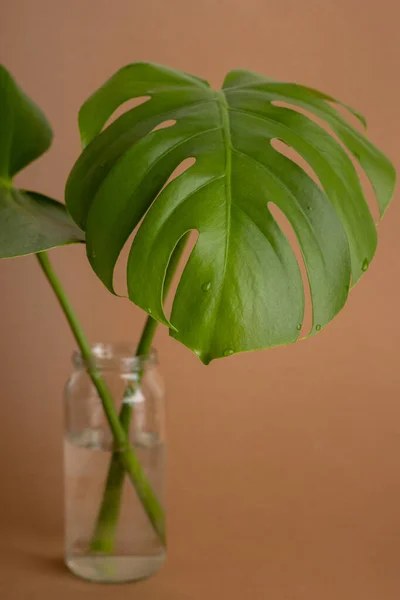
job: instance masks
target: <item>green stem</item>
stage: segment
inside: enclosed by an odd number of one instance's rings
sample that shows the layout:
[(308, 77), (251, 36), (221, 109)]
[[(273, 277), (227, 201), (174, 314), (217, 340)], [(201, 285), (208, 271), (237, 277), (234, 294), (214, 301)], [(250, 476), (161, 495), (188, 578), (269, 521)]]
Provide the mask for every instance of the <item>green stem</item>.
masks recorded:
[[(120, 459), (118, 451), (114, 451), (112, 456), (107, 477), (102, 501), (97, 519), (93, 536), (90, 543), (90, 552), (96, 552), (109, 553), (113, 552), (116, 529), (119, 517), (125, 473), (125, 469)], [(136, 355), (144, 357), (149, 353), (153, 337), (158, 323), (150, 317), (148, 317), (139, 343), (136, 350)], [(123, 402), (119, 417), (122, 426), (129, 439), (129, 430), (132, 417), (133, 407), (131, 403)], [(133, 384), (128, 385), (124, 393), (124, 398), (129, 397), (134, 391), (131, 387), (139, 385), (143, 374), (139, 372), (137, 381)]]
[[(104, 490), (102, 502), (95, 526), (95, 530), (90, 545), (90, 550), (94, 552), (111, 553), (114, 547), (117, 526), (119, 518), (125, 471), (125, 467), (120, 461), (118, 452), (114, 452), (111, 460)], [(178, 243), (171, 257), (164, 282), (164, 300), (167, 295), (189, 235), (188, 232)], [(149, 354), (158, 322), (152, 318), (148, 317), (136, 350), (136, 355), (145, 357)], [(119, 418), (126, 435), (129, 436), (129, 431), (133, 409), (132, 404), (125, 402), (122, 406)], [(135, 385), (140, 385), (143, 372), (139, 372)], [(123, 397), (131, 395), (132, 391), (128, 386)]]
[(54, 292), (59, 302), (73, 333), (82, 355), (87, 364), (88, 373), (96, 389), (101, 401), (118, 450), (119, 458), (139, 497), (154, 529), (162, 542), (165, 543), (165, 522), (163, 510), (146, 477), (141, 465), (131, 447), (127, 438), (126, 432), (121, 422), (112, 397), (106, 384), (95, 366), (92, 356), (91, 348), (82, 329), (75, 313), (45, 252), (37, 254), (38, 261)]

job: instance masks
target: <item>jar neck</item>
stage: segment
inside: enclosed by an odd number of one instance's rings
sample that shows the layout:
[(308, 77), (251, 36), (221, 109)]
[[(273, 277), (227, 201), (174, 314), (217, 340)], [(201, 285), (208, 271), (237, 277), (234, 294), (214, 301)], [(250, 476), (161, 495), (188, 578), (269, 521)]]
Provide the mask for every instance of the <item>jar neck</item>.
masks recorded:
[(147, 371), (157, 365), (158, 362), (156, 350), (152, 348), (148, 354), (139, 356), (135, 354), (136, 346), (126, 343), (96, 343), (91, 346), (91, 357), (89, 361), (84, 358), (78, 349), (73, 353), (72, 360), (75, 369), (84, 369), (86, 370), (95, 368), (101, 370), (111, 370), (123, 373), (137, 373)]

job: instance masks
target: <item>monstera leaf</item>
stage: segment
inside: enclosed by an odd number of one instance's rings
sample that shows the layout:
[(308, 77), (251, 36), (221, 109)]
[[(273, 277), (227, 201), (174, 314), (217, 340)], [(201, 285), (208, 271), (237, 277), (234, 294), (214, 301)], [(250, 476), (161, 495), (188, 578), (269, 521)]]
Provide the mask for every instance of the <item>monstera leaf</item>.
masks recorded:
[(48, 123), (42, 112), (19, 88), (9, 73), (0, 64), (0, 258), (13, 257), (42, 251), (56, 246), (84, 240), (83, 233), (71, 219), (63, 205), (43, 195), (14, 188), (12, 180), (14, 175), (46, 151), (50, 146), (52, 139), (52, 132)]
[[(395, 174), (389, 160), (335, 110), (333, 98), (304, 86), (274, 81), (247, 71), (229, 72), (220, 92), (199, 78), (152, 64), (136, 63), (121, 69), (82, 106), (79, 119), (82, 141), (86, 147), (72, 171), (66, 189), (66, 202), (73, 219), (86, 233), (88, 256), (93, 269), (109, 290), (113, 291), (113, 271), (119, 255), (130, 234), (140, 224), (130, 250), (127, 269), (128, 298), (169, 328), (173, 336), (195, 352), (205, 362), (235, 353), (295, 342), (299, 335), (304, 312), (304, 290), (299, 267), (291, 246), (270, 211), (269, 204), (275, 204), (291, 223), (301, 249), (309, 280), (313, 309), (313, 334), (329, 322), (344, 305), (349, 291), (367, 268), (375, 251), (378, 236), (355, 169), (346, 149), (361, 164), (375, 191), (381, 214), (385, 211), (393, 193)], [(172, 253), (179, 240), (192, 229), (199, 234), (177, 288), (170, 318), (165, 315), (162, 299), (165, 274)], [(272, 147), (271, 140), (280, 140), (304, 158), (318, 179), (318, 184), (300, 166)], [(126, 112), (102, 131), (113, 111), (129, 99), (147, 97), (147, 101)], [(164, 186), (174, 171), (187, 157), (196, 159), (192, 166)], [(324, 120), (336, 138), (296, 107)]]

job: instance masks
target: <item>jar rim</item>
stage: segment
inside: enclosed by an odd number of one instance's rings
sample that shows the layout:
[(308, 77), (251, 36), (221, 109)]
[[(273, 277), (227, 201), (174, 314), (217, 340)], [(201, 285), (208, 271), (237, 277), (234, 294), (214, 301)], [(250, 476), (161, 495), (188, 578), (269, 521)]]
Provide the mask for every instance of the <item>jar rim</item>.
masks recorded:
[(158, 358), (156, 349), (152, 347), (147, 354), (136, 355), (136, 350), (137, 346), (131, 343), (123, 342), (113, 342), (109, 343), (99, 342), (91, 345), (93, 364), (82, 356), (82, 352), (78, 349), (73, 352), (72, 361), (75, 368), (94, 366), (101, 369), (108, 368), (117, 368), (123, 371), (134, 371), (139, 369), (157, 364)]

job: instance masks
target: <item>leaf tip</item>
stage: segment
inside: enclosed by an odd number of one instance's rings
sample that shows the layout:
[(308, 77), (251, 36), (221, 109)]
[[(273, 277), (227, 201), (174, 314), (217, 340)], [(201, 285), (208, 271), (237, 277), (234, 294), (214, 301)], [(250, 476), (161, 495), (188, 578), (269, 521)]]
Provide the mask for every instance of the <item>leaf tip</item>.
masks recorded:
[(208, 365), (211, 363), (213, 357), (208, 353), (205, 353), (200, 350), (194, 349), (192, 349), (194, 353), (206, 367)]

